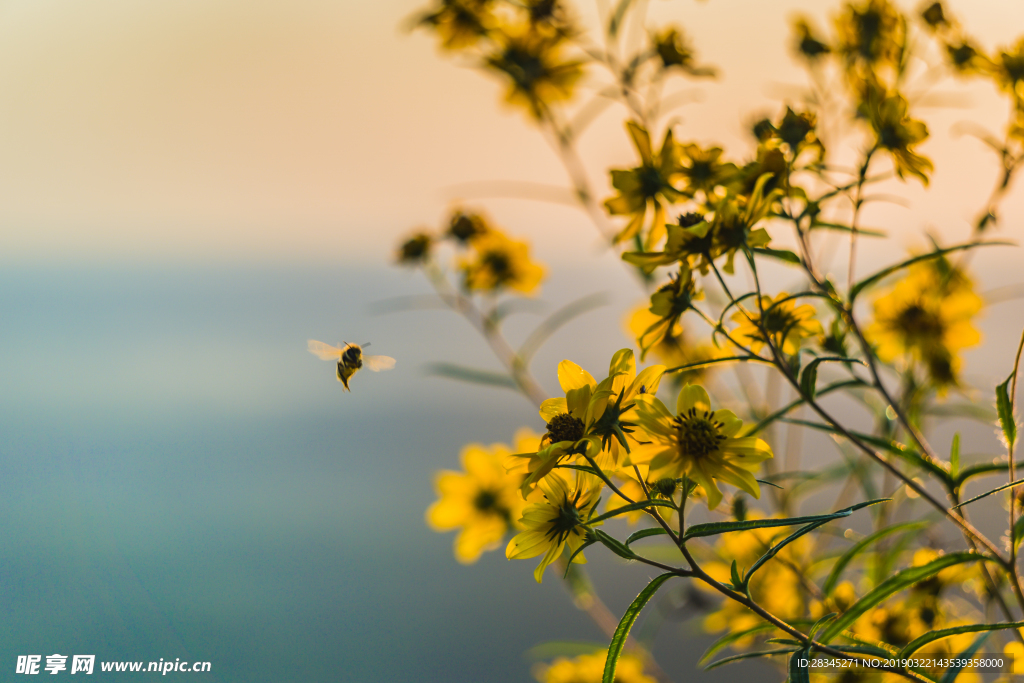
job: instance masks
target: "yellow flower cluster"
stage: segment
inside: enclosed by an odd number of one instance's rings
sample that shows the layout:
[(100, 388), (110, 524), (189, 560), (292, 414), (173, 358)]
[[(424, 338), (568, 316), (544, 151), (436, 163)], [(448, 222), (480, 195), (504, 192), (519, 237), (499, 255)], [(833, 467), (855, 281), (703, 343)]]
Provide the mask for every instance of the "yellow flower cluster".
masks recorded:
[(447, 228), (439, 237), (424, 231), (417, 231), (399, 246), (397, 260), (401, 265), (422, 266), (431, 265), (434, 247), (444, 239), (453, 243), (461, 254), (455, 266), (461, 276), (462, 289), (471, 293), (501, 294), (510, 290), (528, 295), (536, 292), (545, 275), (545, 269), (530, 259), (528, 243), (511, 239), (481, 214), (456, 210), (451, 214)]
[[(562, 657), (557, 659), (549, 665), (540, 665), (535, 668), (534, 675), (539, 683), (602, 683), (607, 652), (602, 651), (578, 656), (571, 659)], [(643, 661), (634, 655), (624, 654), (618, 660), (614, 679), (618, 683), (656, 683), (656, 679), (645, 674)]]

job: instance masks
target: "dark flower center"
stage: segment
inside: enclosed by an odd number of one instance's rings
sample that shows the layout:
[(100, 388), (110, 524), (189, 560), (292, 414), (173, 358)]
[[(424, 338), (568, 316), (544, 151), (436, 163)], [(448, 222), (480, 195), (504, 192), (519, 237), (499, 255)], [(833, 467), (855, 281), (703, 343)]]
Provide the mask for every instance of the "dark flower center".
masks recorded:
[(577, 490), (573, 499), (566, 498), (561, 501), (557, 508), (555, 517), (550, 520), (550, 527), (545, 535), (561, 543), (581, 524), (582, 519), (577, 504), (583, 491)]
[(662, 191), (666, 184), (661, 174), (658, 169), (652, 166), (645, 165), (640, 167), (637, 171), (640, 183), (640, 190), (644, 197), (649, 199), (653, 199)]
[(485, 253), (482, 257), (482, 261), (485, 267), (490, 270), (498, 282), (504, 282), (512, 278), (512, 274), (511, 262), (507, 254), (499, 251), (491, 251)]
[(942, 322), (935, 313), (924, 308), (919, 303), (915, 303), (902, 310), (897, 319), (897, 325), (906, 337), (912, 340), (919, 340), (933, 342), (938, 342), (944, 330)]
[(719, 451), (721, 444), (727, 437), (719, 432), (724, 423), (715, 420), (712, 411), (698, 412), (696, 408), (692, 408), (688, 411), (678, 416), (674, 420), (677, 430), (680, 454), (687, 457), (702, 459), (715, 452)]
[(473, 504), (476, 509), (482, 512), (487, 512), (494, 511), (498, 503), (498, 496), (493, 492), (486, 489), (481, 489), (474, 498)]
[(783, 309), (781, 305), (768, 310), (764, 316), (762, 323), (767, 332), (772, 335), (787, 334), (795, 325), (796, 321), (791, 311)]
[(547, 425), (548, 433), (547, 435), (552, 443), (556, 443), (564, 441), (570, 441), (574, 442), (580, 440), (584, 435), (584, 425), (583, 421), (565, 412), (554, 417)]

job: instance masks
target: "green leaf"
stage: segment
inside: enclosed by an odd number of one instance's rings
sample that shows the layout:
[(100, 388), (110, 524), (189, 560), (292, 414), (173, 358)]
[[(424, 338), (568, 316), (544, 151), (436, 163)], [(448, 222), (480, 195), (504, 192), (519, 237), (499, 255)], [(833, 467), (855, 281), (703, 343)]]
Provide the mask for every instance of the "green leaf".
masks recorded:
[(839, 614), (836, 612), (832, 612), (825, 615), (818, 619), (811, 627), (808, 634), (813, 639), (817, 631), (821, 628), (829, 621)]
[(623, 506), (588, 520), (586, 524), (591, 525), (603, 521), (610, 518), (631, 512), (657, 506), (675, 509), (675, 505), (669, 502), (661, 500), (645, 500)]
[(765, 657), (782, 654), (789, 654), (799, 650), (792, 648), (782, 648), (784, 649), (766, 650), (743, 653), (723, 658), (712, 663), (704, 667), (705, 672), (726, 664), (747, 659)]
[(909, 643), (899, 653), (898, 657), (903, 658), (908, 657), (925, 645), (935, 641), (963, 633), (984, 632), (1024, 627), (1024, 621), (989, 624), (978, 624), (966, 625), (928, 632)]
[(667, 369), (664, 374), (687, 371), (727, 362), (757, 362), (772, 365), (772, 362), (757, 356), (730, 356), (732, 357), (717, 358), (699, 362), (690, 363), (672, 368)]
[(627, 546), (636, 541), (641, 539), (658, 535), (667, 535), (666, 529), (659, 527), (645, 529), (639, 530), (633, 533), (626, 539), (625, 544)]
[(980, 648), (991, 633), (983, 633), (967, 649), (955, 658), (959, 662), (955, 667), (950, 667), (939, 681), (939, 683), (953, 683), (966, 664)]
[(1013, 373), (1004, 382), (996, 387), (996, 395), (997, 411), (1001, 428), (1008, 448), (1008, 452), (1012, 454), (1014, 449), (1017, 428), (1013, 408), (1009, 396), (1009, 386), (1014, 377)]
[(936, 258), (954, 252), (984, 246), (1014, 246), (1012, 242), (999, 241), (979, 242), (975, 241), (933, 251), (929, 253), (913, 257), (883, 269), (855, 284), (850, 291), (849, 300), (851, 304), (860, 292), (891, 274), (897, 271), (919, 262)]
[[(736, 641), (765, 632), (776, 631), (777, 627), (770, 623), (763, 622), (753, 627), (732, 633), (727, 633), (713, 643), (708, 648), (703, 654), (697, 664), (699, 666), (703, 666), (710, 658)], [(811, 621), (804, 619), (797, 619), (789, 621), (790, 625), (797, 627), (809, 625)]]
[(817, 374), (817, 367), (821, 359), (816, 359), (805, 367), (800, 377), (799, 382), (801, 394), (811, 400), (815, 397)]
[(566, 569), (562, 579), (565, 579), (568, 575), (570, 570), (573, 566), (573, 560), (588, 547), (595, 544), (597, 541), (596, 537), (587, 536), (589, 537), (574, 551), (570, 555), (566, 564)]
[(793, 653), (790, 658), (789, 663), (789, 683), (810, 683), (808, 665), (801, 662), (807, 662), (809, 652), (806, 647)]
[(864, 507), (891, 500), (886, 498), (863, 502), (830, 514), (776, 519), (765, 519), (706, 523), (694, 525), (687, 529), (681, 539), (683, 542), (692, 538), (710, 536), (735, 531), (740, 531), (761, 528), (769, 528), (801, 525), (818, 522), (825, 522), (835, 519), (849, 516), (853, 512)]
[(823, 585), (822, 591), (826, 597), (831, 594), (838, 582), (844, 569), (854, 558), (872, 544), (890, 535), (926, 528), (930, 523), (918, 521), (900, 524), (884, 528), (860, 540), (849, 549), (837, 560)]
[(743, 579), (744, 592), (754, 573), (776, 555), (782, 548), (806, 534), (825, 524), (833, 518), (830, 518), (807, 525), (798, 530), (772, 547), (757, 560), (746, 573)]
[[(775, 421), (783, 417), (792, 410), (804, 404), (807, 400), (802, 396), (789, 404), (769, 415), (756, 424), (753, 428), (748, 431), (743, 432), (742, 436), (751, 436), (757, 434)], [(827, 385), (817, 392), (817, 396), (820, 397), (832, 392), (849, 387), (862, 387), (867, 386), (864, 382), (858, 379), (844, 380)]]
[[(1006, 472), (1008, 469), (1008, 464), (1005, 460), (1001, 462), (986, 463), (965, 467), (961, 472), (954, 482), (956, 486), (960, 486), (967, 481), (975, 477)], [(1024, 461), (1015, 461), (1015, 469), (1024, 467)]]
[(1012, 488), (1024, 483), (1024, 479), (1020, 479), (996, 488), (976, 496), (953, 507), (955, 509), (984, 498), (995, 493)]
[(789, 263), (797, 265), (801, 265), (802, 261), (798, 255), (790, 250), (786, 250), (756, 247), (752, 249), (754, 254), (766, 256), (780, 260)]
[[(814, 221), (808, 230), (812, 231), (822, 229), (835, 230), (845, 232), (854, 232), (850, 226), (836, 223), (820, 221)], [(858, 236), (882, 237), (886, 237), (887, 233), (881, 230), (863, 228), (858, 227), (856, 231)]]
[(977, 561), (991, 561), (991, 558), (972, 552), (959, 552), (941, 556), (924, 565), (903, 570), (888, 578), (866, 594), (827, 627), (818, 640), (825, 644), (838, 635), (865, 613), (885, 600), (892, 595), (936, 574), (943, 569), (958, 564)]
[(628, 560), (635, 560), (636, 556), (628, 547), (613, 537), (598, 529), (592, 531), (597, 540), (618, 556)]
[(954, 480), (958, 477), (960, 469), (960, 436), (958, 431), (954, 436), (952, 440), (950, 456), (950, 475)]
[(773, 487), (780, 490), (785, 490), (783, 487), (770, 481), (765, 480), (761, 479), (755, 479), (758, 483)]
[(620, 28), (625, 15), (632, 1), (633, 0), (620, 0), (609, 22), (608, 29), (608, 34), (611, 38), (616, 36)]
[(518, 385), (512, 377), (504, 373), (495, 372), (466, 367), (449, 363), (434, 363), (427, 366), (427, 374), (444, 377), (455, 380), (479, 384), (502, 387), (512, 389), (518, 389)]
[(606, 292), (588, 295), (574, 301), (555, 311), (534, 329), (520, 347), (518, 354), (519, 359), (526, 365), (536, 352), (551, 335), (561, 327), (576, 317), (597, 308), (608, 304), (609, 296)]
[(739, 574), (736, 560), (733, 560), (731, 566), (731, 579), (734, 589), (745, 592), (744, 583)]
[(614, 683), (617, 662), (624, 647), (630, 631), (643, 608), (665, 582), (675, 575), (671, 573), (664, 573), (652, 580), (640, 593), (629, 606), (619, 623), (613, 635), (608, 650), (603, 676), (602, 683)]
[(1024, 538), (1024, 516), (1020, 516), (1015, 522), (1012, 532), (1012, 536), (1014, 544), (1019, 544), (1021, 539)]

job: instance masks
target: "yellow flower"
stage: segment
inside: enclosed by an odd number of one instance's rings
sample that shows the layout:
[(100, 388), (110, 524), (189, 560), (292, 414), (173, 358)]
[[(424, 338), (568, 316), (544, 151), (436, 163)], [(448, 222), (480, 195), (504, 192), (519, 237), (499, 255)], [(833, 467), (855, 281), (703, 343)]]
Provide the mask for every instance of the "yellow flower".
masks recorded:
[(678, 327), (681, 315), (692, 307), (692, 302), (703, 298), (703, 292), (698, 292), (691, 270), (685, 264), (680, 266), (679, 272), (670, 276), (670, 281), (658, 289), (651, 297), (649, 310), (652, 320), (651, 324), (637, 334), (636, 338), (641, 350), (641, 361), (645, 358), (647, 352), (656, 345), (664, 341), (674, 327)]
[(874, 320), (865, 330), (865, 335), (875, 347), (879, 358), (885, 362), (892, 362), (901, 356), (923, 364), (933, 382), (940, 388), (956, 384), (960, 365), (959, 350), (979, 344), (980, 334), (970, 321), (982, 309), (983, 301), (974, 291), (972, 282), (963, 272), (952, 267), (946, 260), (940, 258), (916, 263), (909, 268), (906, 276), (889, 291), (874, 301)]
[(506, 288), (525, 294), (530, 294), (538, 287), (544, 276), (544, 268), (529, 259), (529, 247), (526, 242), (514, 241), (493, 229), (473, 239), (471, 243), (471, 255), (460, 262), (464, 286), (466, 290), (497, 293)]
[(870, 0), (859, 6), (847, 5), (846, 12), (835, 21), (837, 37), (837, 52), (843, 57), (850, 82), (856, 89), (860, 89), (865, 81), (877, 81), (880, 75), (879, 68), (895, 73), (901, 68), (906, 42), (906, 20), (888, 0)]
[[(666, 328), (660, 340), (650, 343), (647, 352), (651, 353), (663, 364), (669, 368), (712, 360), (729, 354), (723, 349), (719, 349), (709, 342), (691, 343), (682, 325), (677, 321), (671, 326)], [(645, 303), (634, 310), (628, 316), (626, 324), (628, 333), (642, 345), (639, 340), (646, 333), (664, 320), (651, 312)], [(712, 367), (708, 366), (671, 374), (673, 382), (682, 383), (698, 383)], [(646, 357), (642, 353), (641, 360)]]
[[(547, 399), (542, 403), (539, 413), (546, 423), (547, 430), (536, 453), (517, 454), (514, 458), (527, 458), (527, 476), (523, 483), (523, 491), (527, 491), (566, 458), (573, 459), (583, 455), (594, 459), (607, 448), (609, 459), (597, 463), (602, 466), (617, 464), (621, 458), (621, 449), (629, 450), (634, 441), (631, 436), (636, 403), (653, 397), (659, 386), (664, 366), (658, 365), (650, 366), (637, 374), (633, 352), (627, 348), (614, 353), (609, 368), (609, 376), (598, 384), (590, 373), (567, 359), (558, 365), (558, 379), (566, 396)], [(518, 467), (513, 459), (512, 469)]]
[(924, 122), (909, 118), (907, 101), (900, 94), (886, 95), (874, 89), (870, 89), (861, 107), (862, 111), (866, 116), (876, 135), (876, 144), (878, 148), (886, 150), (891, 154), (896, 172), (901, 179), (907, 174), (916, 175), (926, 186), (929, 181), (928, 174), (935, 168), (929, 159), (914, 152), (912, 147), (928, 138), (928, 130)]
[(794, 42), (797, 53), (809, 61), (813, 62), (822, 56), (831, 52), (831, 49), (828, 44), (819, 39), (806, 18), (800, 17), (795, 20), (793, 27), (797, 35), (796, 39)]
[(583, 74), (582, 62), (575, 60), (565, 60), (561, 53), (565, 42), (562, 35), (529, 23), (523, 26), (496, 31), (492, 35), (498, 48), (484, 60), (484, 66), (500, 74), (508, 81), (506, 100), (511, 105), (523, 107), (537, 120), (545, 118), (552, 103), (572, 99), (575, 84)]
[(767, 172), (757, 179), (749, 196), (737, 197), (730, 194), (717, 202), (711, 232), (713, 241), (710, 253), (704, 256), (699, 266), (706, 274), (709, 261), (725, 254), (726, 260), (722, 270), (730, 274), (734, 273), (733, 263), (736, 252), (744, 247), (750, 248), (765, 247), (772, 239), (764, 228), (755, 229), (755, 225), (768, 216), (772, 204), (777, 198), (779, 191), (774, 189), (768, 189), (766, 185), (776, 177)]
[[(750, 582), (751, 597), (768, 611), (787, 621), (805, 616), (805, 597), (798, 572), (806, 571), (805, 562), (810, 550), (810, 542), (806, 536), (784, 547), (776, 557), (761, 567)], [(724, 583), (731, 583), (731, 564), (734, 559), (741, 575), (776, 542), (789, 535), (792, 529), (763, 528), (723, 534), (715, 545), (716, 560), (700, 564), (713, 578)], [(763, 623), (762, 619), (743, 605), (731, 600), (724, 600), (719, 609), (706, 617), (703, 625), (708, 632), (716, 632), (726, 630), (736, 633)], [(751, 639), (741, 639), (737, 644), (740, 649), (750, 644)], [(754, 511), (747, 519), (758, 519), (763, 516)]]
[[(535, 580), (540, 584), (545, 568), (557, 559), (567, 546), (571, 554), (576, 551), (585, 541), (587, 534), (586, 522), (591, 518), (599, 500), (602, 483), (597, 477), (589, 473), (577, 472), (572, 486), (557, 471), (541, 480), (540, 487), (545, 500), (527, 505), (519, 522), (525, 530), (511, 539), (506, 549), (506, 558), (511, 559), (528, 559), (544, 554), (534, 573)], [(586, 563), (582, 552), (573, 557), (574, 563)]]
[(718, 147), (711, 147), (704, 149), (695, 144), (691, 143), (681, 146), (680, 173), (686, 182), (684, 191), (688, 197), (695, 198), (697, 192), (703, 192), (705, 202), (714, 194), (715, 188), (727, 184), (735, 175), (737, 171), (736, 165), (730, 162), (721, 163), (720, 158), (724, 151)]
[(438, 7), (419, 18), (417, 24), (434, 30), (442, 42), (442, 46), (448, 50), (461, 50), (475, 45), (488, 31), (493, 21), (490, 9), (491, 0), (441, 0)]
[[(786, 354), (796, 354), (804, 339), (823, 335), (823, 328), (815, 318), (816, 312), (812, 305), (806, 304), (797, 307), (795, 299), (787, 299), (788, 293), (782, 292), (773, 299), (765, 294), (761, 298), (761, 306), (764, 311), (763, 317), (758, 307), (748, 306), (750, 317), (745, 312), (736, 312), (731, 319), (739, 324), (732, 334), (737, 341), (744, 343), (756, 354), (769, 339)], [(767, 337), (763, 333), (759, 326), (764, 326)]]
[[(462, 563), (475, 563), (483, 551), (496, 549), (507, 531), (514, 526), (521, 515), (525, 503), (518, 491), (523, 476), (506, 473), (503, 465), (510, 452), (510, 447), (503, 444), (494, 444), (489, 448), (479, 444), (470, 444), (463, 449), (460, 456), (464, 472), (440, 471), (435, 478), (435, 488), (440, 498), (429, 507), (426, 513), (426, 521), (431, 528), (438, 531), (460, 529), (454, 543), (455, 558)], [(539, 440), (539, 435), (526, 429), (518, 431), (515, 438), (517, 448), (528, 448)]]
[(430, 251), (434, 241), (432, 236), (424, 232), (417, 232), (403, 242), (399, 247), (397, 259), (398, 263), (402, 265), (419, 265), (426, 261), (430, 255)]
[(695, 77), (710, 77), (715, 75), (714, 69), (707, 67), (697, 67), (695, 53), (691, 43), (685, 34), (678, 27), (668, 26), (659, 32), (651, 35), (651, 41), (664, 69), (678, 68)]
[(752, 473), (758, 469), (762, 461), (773, 456), (767, 443), (756, 437), (737, 437), (743, 422), (730, 411), (723, 408), (712, 412), (709, 396), (702, 386), (686, 385), (681, 389), (676, 406), (676, 414), (672, 414), (657, 398), (637, 403), (638, 423), (649, 436), (651, 443), (635, 450), (630, 459), (633, 464), (649, 464), (653, 478), (679, 478), (685, 475), (705, 490), (709, 509), (715, 509), (723, 497), (715, 480), (731, 484), (759, 499), (760, 488)]
[[(533, 674), (540, 683), (601, 683), (607, 654), (604, 650), (590, 654), (581, 655), (572, 659), (559, 658), (550, 664), (537, 666)], [(643, 661), (632, 654), (622, 654), (616, 663), (615, 681), (619, 683), (656, 683), (656, 679), (643, 674)]]
[(605, 207), (611, 215), (631, 215), (629, 223), (615, 238), (615, 242), (620, 242), (641, 234), (648, 208), (653, 208), (653, 219), (645, 243), (649, 248), (664, 235), (665, 205), (677, 201), (683, 195), (672, 185), (680, 170), (678, 158), (679, 150), (670, 130), (666, 131), (661, 149), (656, 155), (653, 151), (649, 133), (638, 123), (629, 121), (626, 128), (641, 159), (640, 166), (627, 170), (611, 169), (612, 185), (620, 194), (605, 201)]
[(692, 212), (679, 216), (677, 224), (669, 224), (665, 226), (667, 233), (667, 239), (662, 252), (641, 251), (623, 253), (622, 258), (627, 262), (637, 266), (645, 272), (652, 272), (658, 265), (666, 265), (676, 262), (687, 265), (699, 263), (702, 273), (707, 274), (711, 258), (712, 243), (714, 235), (710, 231), (712, 226), (703, 215)]
[(452, 212), (445, 236), (454, 239), (460, 244), (465, 245), (491, 231), (488, 221), (482, 214), (457, 209)]
[(1013, 641), (1005, 646), (1003, 651), (1013, 662), (1011, 674), (1024, 674), (1024, 645), (1017, 641)]

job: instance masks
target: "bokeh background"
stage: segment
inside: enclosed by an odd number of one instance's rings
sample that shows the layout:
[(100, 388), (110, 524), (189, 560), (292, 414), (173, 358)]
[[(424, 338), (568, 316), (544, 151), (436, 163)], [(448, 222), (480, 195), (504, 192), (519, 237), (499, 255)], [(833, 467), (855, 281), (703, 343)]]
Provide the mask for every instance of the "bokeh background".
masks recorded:
[[(428, 291), (419, 275), (391, 266), (393, 246), (410, 228), (438, 224), (454, 201), (485, 209), (511, 233), (528, 237), (552, 273), (541, 296), (551, 309), (594, 291), (608, 292), (610, 303), (558, 332), (535, 360), (536, 375), (553, 392), (555, 363), (568, 356), (598, 373), (623, 344), (622, 312), (643, 296), (582, 214), (569, 207), (510, 196), (508, 180), (567, 185), (557, 159), (520, 113), (501, 107), (498, 84), (439, 55), (429, 37), (405, 30), (420, 2), (178, 0), (174, 2), (11, 0), (0, 5), (0, 501), (0, 679), (10, 680), (18, 654), (95, 654), (98, 660), (210, 660), (213, 681), (529, 681), (528, 648), (550, 640), (601, 641), (601, 634), (571, 603), (557, 580), (534, 584), (531, 563), (509, 563), (497, 552), (466, 568), (453, 561), (450, 536), (431, 533), (423, 522), (434, 470), (455, 466), (464, 443), (508, 441), (518, 426), (543, 427), (528, 403), (513, 394), (427, 376), (425, 364), (441, 360), (496, 368), (483, 343), (453, 313), (431, 310), (384, 314), (389, 299)], [(789, 57), (788, 18), (799, 10), (825, 24), (837, 6), (817, 1), (673, 0), (651, 2), (651, 22), (669, 19), (686, 26), (703, 60), (720, 68), (717, 82), (676, 82), (694, 101), (680, 111), (679, 138), (721, 144), (738, 157), (752, 150), (749, 123), (797, 98), (804, 79)], [(865, 214), (865, 224), (890, 229), (896, 241), (861, 252), (864, 270), (935, 233), (950, 242), (963, 239), (997, 176), (995, 159), (977, 140), (955, 133), (961, 120), (1000, 129), (1007, 107), (985, 86), (945, 81), (920, 101), (933, 137), (923, 148), (938, 166), (931, 188), (893, 186), (909, 205), (878, 205)], [(1004, 375), (1024, 314), (1011, 286), (1022, 281), (1020, 251), (1006, 248), (974, 257), (981, 290), (999, 294), (982, 323), (986, 345), (966, 355), (966, 373), (985, 393)], [(305, 352), (306, 338), (364, 342), (399, 360), (395, 372), (357, 375), (351, 395), (343, 394), (330, 366)], [(1024, 4), (978, 0), (950, 5), (987, 47), (1010, 44), (1024, 29)], [(612, 108), (583, 139), (583, 154), (597, 187), (607, 188), (604, 169), (634, 162), (620, 112)], [(658, 659), (679, 681), (694, 676), (693, 663), (707, 641), (691, 625), (670, 623), (658, 638)], [(604, 559), (592, 563), (594, 578), (612, 610), (620, 612), (649, 577), (645, 570)], [(1003, 205), (1001, 235), (1020, 238), (1024, 190)], [(704, 674), (701, 680), (732, 680), (759, 670), (741, 667)], [(537, 319), (523, 317), (510, 336), (521, 339)], [(992, 430), (975, 430), (981, 451)]]

